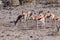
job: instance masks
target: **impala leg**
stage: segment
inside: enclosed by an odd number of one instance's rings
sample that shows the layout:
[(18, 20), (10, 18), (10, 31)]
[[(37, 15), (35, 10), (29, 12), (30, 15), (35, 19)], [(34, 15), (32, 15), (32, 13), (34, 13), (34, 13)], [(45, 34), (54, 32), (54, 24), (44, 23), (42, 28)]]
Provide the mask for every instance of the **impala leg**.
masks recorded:
[(37, 31), (38, 29), (38, 20), (36, 20), (37, 26)]

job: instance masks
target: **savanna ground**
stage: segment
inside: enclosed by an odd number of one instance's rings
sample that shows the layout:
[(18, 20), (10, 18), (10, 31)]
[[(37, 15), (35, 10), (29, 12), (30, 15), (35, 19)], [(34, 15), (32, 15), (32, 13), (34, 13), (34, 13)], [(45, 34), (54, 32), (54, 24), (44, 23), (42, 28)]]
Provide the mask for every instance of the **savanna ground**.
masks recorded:
[[(42, 25), (40, 21), (39, 24), (40, 25), (37, 30), (36, 23), (36, 22), (32, 20), (31, 22), (31, 20), (29, 21), (28, 22), (28, 26), (26, 21), (25, 23), (22, 23), (18, 22), (17, 26), (13, 25), (15, 24), (10, 21), (15, 21), (18, 15), (22, 13), (22, 9), (24, 11), (32, 10), (36, 11), (34, 12), (38, 14), (35, 15), (40, 15), (38, 13), (39, 11), (43, 11), (42, 14), (49, 12), (48, 11), (55, 14), (55, 15), (59, 15), (60, 17), (60, 7), (54, 7), (58, 5), (54, 4), (47, 5), (41, 4), (36, 5), (30, 4), (29, 4), (22, 6), (14, 7), (8, 8), (10, 7), (3, 9), (0, 10), (0, 40), (59, 40), (60, 38), (59, 34), (60, 36), (60, 32), (57, 32), (56, 25), (58, 25), (59, 27), (60, 23), (58, 22), (57, 21), (55, 25), (55, 21), (54, 23), (53, 20), (48, 19), (46, 20), (50, 22), (49, 23), (45, 23), (45, 24), (44, 28), (41, 28), (41, 24), (42, 26), (43, 24)], [(52, 6), (53, 5), (55, 6)], [(51, 28), (48, 28), (49, 27)]]

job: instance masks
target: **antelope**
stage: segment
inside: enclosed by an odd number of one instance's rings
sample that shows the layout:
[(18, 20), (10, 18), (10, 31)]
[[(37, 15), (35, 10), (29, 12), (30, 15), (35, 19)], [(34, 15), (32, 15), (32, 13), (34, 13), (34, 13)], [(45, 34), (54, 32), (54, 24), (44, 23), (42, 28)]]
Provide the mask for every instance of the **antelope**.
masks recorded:
[(30, 11), (26, 12), (23, 13), (25, 21), (27, 21), (28, 17), (30, 17), (32, 14), (32, 12)]
[(42, 22), (45, 26), (45, 19), (44, 15), (40, 15), (38, 16), (34, 16), (31, 18), (37, 22), (37, 30), (38, 28), (38, 20), (42, 21)]
[[(54, 21), (60, 21), (60, 16), (55, 16), (53, 19)], [(60, 25), (59, 27), (57, 26), (57, 32), (59, 32)], [(55, 23), (56, 23), (56, 22)], [(56, 24), (55, 24), (56, 25)]]
[(31, 16), (31, 11), (27, 11), (29, 12), (25, 12), (18, 16), (15, 22), (15, 26), (19, 19), (20, 21), (21, 23), (21, 19), (23, 16), (24, 20), (27, 20), (27, 17), (30, 16)]
[[(45, 15), (45, 18), (49, 18), (50, 16), (54, 21), (56, 26), (56, 21), (60, 21), (60, 16), (55, 16), (54, 14), (50, 13), (49, 13)], [(58, 32), (60, 27), (57, 27), (57, 30)]]
[(37, 16), (33, 16), (32, 19), (35, 20), (39, 20), (43, 18), (44, 16), (45, 15), (41, 15)]
[(46, 19), (47, 18), (50, 18), (51, 16), (52, 19), (56, 16), (52, 13), (48, 13), (44, 15)]
[(60, 20), (60, 16), (56, 16), (52, 19), (55, 20), (59, 21)]

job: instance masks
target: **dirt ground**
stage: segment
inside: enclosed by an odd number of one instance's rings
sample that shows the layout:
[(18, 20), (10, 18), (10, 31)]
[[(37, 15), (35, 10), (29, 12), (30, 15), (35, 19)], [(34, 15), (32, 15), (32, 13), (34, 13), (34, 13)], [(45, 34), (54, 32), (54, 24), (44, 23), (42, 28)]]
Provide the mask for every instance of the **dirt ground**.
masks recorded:
[[(60, 16), (60, 7), (56, 7), (55, 8), (56, 4), (45, 5), (41, 4), (35, 5), (30, 4), (28, 5), (27, 3), (27, 5), (15, 7), (9, 7), (11, 8), (8, 7), (4, 9), (1, 9), (0, 12), (0, 40), (59, 40), (60, 38), (60, 30), (58, 33), (57, 30), (56, 26), (60, 26), (60, 21), (58, 22), (57, 20), (56, 24), (52, 19), (47, 19), (45, 23), (45, 25), (42, 25), (44, 24), (39, 21), (38, 22), (39, 26), (37, 30), (37, 27), (36, 22), (32, 20), (28, 20), (28, 22), (20, 22), (22, 23), (18, 22), (16, 26), (15, 26), (13, 22), (10, 21), (15, 21), (17, 19), (18, 15), (22, 13), (22, 9), (24, 12), (30, 10), (35, 10), (33, 11), (37, 14), (35, 15), (40, 15), (38, 13), (39, 11), (43, 11), (42, 14), (49, 12), (48, 11), (56, 15), (56, 16)], [(52, 5), (53, 5), (53, 6), (52, 7)], [(24, 20), (23, 19), (23, 21), (24, 21)], [(50, 22), (47, 22), (48, 21)], [(28, 23), (28, 24), (27, 25), (27, 23)], [(44, 27), (41, 27), (42, 26)]]

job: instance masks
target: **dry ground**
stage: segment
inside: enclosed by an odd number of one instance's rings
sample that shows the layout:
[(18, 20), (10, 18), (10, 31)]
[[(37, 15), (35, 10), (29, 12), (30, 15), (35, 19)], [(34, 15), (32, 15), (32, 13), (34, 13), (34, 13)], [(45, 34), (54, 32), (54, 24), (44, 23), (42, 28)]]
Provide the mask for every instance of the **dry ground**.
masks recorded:
[[(43, 14), (48, 12), (49, 11), (55, 14), (55, 15), (59, 15), (60, 17), (60, 7), (54, 7), (56, 6), (52, 7), (51, 5), (45, 5), (39, 4), (34, 6), (32, 5), (27, 5), (15, 7), (9, 8), (11, 9), (8, 8), (0, 10), (0, 40), (59, 40), (60, 38), (59, 34), (60, 36), (60, 32), (55, 32), (57, 31), (56, 26), (57, 24), (59, 27), (60, 23), (59, 24), (60, 20), (58, 23), (57, 21), (55, 25), (55, 21), (54, 23), (53, 20), (49, 19), (45, 20), (50, 22), (48, 23), (47, 21), (43, 29), (41, 26), (44, 25), (40, 23), (42, 22), (39, 22), (39, 26), (37, 30), (36, 23), (36, 22), (32, 20), (31, 20), (27, 22), (22, 23), (24, 22), (20, 23), (19, 21), (16, 27), (13, 22), (12, 24), (11, 21), (15, 21), (18, 15), (22, 13), (22, 9), (24, 11), (33, 10), (36, 12), (34, 13), (38, 13), (35, 15), (38, 15), (39, 10), (40, 11), (44, 11), (42, 12)], [(54, 3), (53, 5), (55, 5)], [(27, 24), (28, 22), (28, 26)], [(49, 27), (49, 28), (48, 29), (48, 27)]]

